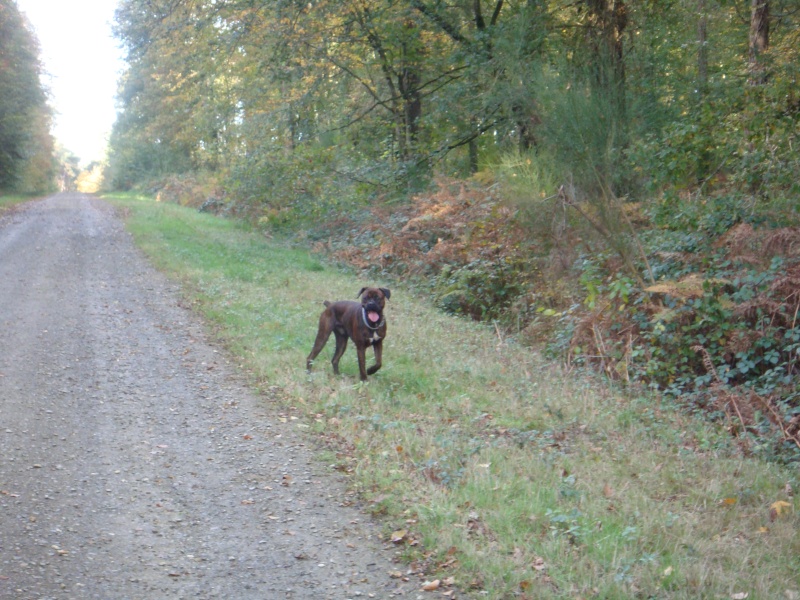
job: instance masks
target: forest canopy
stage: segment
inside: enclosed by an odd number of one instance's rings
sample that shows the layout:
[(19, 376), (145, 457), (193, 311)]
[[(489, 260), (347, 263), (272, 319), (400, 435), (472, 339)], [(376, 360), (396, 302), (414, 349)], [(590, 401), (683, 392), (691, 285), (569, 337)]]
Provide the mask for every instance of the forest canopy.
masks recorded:
[(583, 194), (603, 189), (617, 196), (640, 195), (664, 186), (687, 187), (722, 174), (736, 178), (741, 190), (770, 198), (793, 192), (798, 108), (798, 7), (790, 0), (715, 2), (708, 0), (666, 0), (632, 3), (616, 0), (547, 1), (425, 0), (374, 1), (122, 0), (116, 14), (116, 32), (127, 53), (127, 69), (120, 85), (121, 112), (111, 140), (111, 173), (118, 188), (167, 175), (199, 171), (217, 174), (237, 201), (272, 209), (313, 197), (314, 203), (336, 202), (343, 190), (371, 195), (418, 189), (437, 172), (461, 177), (501, 162), (502, 154), (533, 153), (556, 180), (571, 179)]

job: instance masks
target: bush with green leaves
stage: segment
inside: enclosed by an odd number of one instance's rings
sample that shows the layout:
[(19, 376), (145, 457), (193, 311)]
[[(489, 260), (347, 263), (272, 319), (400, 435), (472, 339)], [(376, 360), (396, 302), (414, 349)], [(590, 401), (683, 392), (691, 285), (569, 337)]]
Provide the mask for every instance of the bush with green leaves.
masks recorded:
[(786, 460), (800, 460), (800, 321), (800, 231), (796, 228), (756, 228), (744, 222), (729, 226), (730, 211), (720, 209), (735, 204), (730, 197), (708, 202), (704, 210), (672, 211), (670, 218), (655, 218), (672, 229), (653, 231), (646, 241), (651, 251), (650, 266), (660, 281), (642, 289), (628, 277), (608, 267), (603, 254), (583, 258), (577, 266), (584, 299), (584, 306), (561, 313), (561, 334), (554, 335), (551, 349), (565, 354), (564, 334), (568, 336), (567, 356), (575, 362), (595, 364), (612, 377), (648, 385), (677, 399), (692, 410), (727, 421), (729, 429), (750, 449)]
[(477, 320), (504, 320), (508, 315), (509, 308), (525, 290), (524, 279), (525, 268), (521, 261), (505, 256), (491, 259), (485, 258), (474, 260), (464, 265), (445, 266), (434, 279), (434, 288), (438, 305), (447, 312), (467, 315)]

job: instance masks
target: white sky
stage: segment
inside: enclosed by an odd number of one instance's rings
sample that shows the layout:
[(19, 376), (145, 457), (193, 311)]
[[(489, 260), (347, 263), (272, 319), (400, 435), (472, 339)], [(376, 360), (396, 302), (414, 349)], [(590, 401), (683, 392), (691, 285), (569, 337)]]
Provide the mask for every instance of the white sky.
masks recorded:
[(39, 41), (45, 69), (48, 75), (44, 82), (51, 92), (51, 103), (56, 112), (54, 134), (60, 143), (80, 158), (83, 166), (94, 160), (102, 160), (105, 156), (108, 136), (116, 116), (115, 101), (117, 78), (123, 66), (121, 59), (122, 54), (111, 34), (116, 0), (16, 0), (19, 9), (26, 15), (33, 26)]

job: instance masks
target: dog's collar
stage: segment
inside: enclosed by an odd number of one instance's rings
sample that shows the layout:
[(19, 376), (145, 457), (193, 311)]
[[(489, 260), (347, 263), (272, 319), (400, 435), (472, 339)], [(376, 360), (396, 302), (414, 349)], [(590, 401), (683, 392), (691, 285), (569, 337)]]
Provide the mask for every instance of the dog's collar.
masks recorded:
[(366, 317), (366, 311), (364, 306), (362, 304), (362, 319), (365, 325), (370, 329), (374, 331), (380, 328), (384, 323), (383, 317), (378, 324), (374, 326), (371, 325)]

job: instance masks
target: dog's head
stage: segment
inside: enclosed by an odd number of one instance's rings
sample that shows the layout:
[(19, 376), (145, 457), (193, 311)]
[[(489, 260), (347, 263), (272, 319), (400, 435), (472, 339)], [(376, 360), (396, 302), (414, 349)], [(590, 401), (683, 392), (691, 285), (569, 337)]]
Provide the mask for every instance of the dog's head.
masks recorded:
[(391, 293), (388, 288), (363, 287), (356, 296), (361, 298), (361, 302), (365, 312), (364, 313), (369, 324), (374, 326), (381, 322), (383, 310), (385, 305), (385, 301), (390, 298)]

